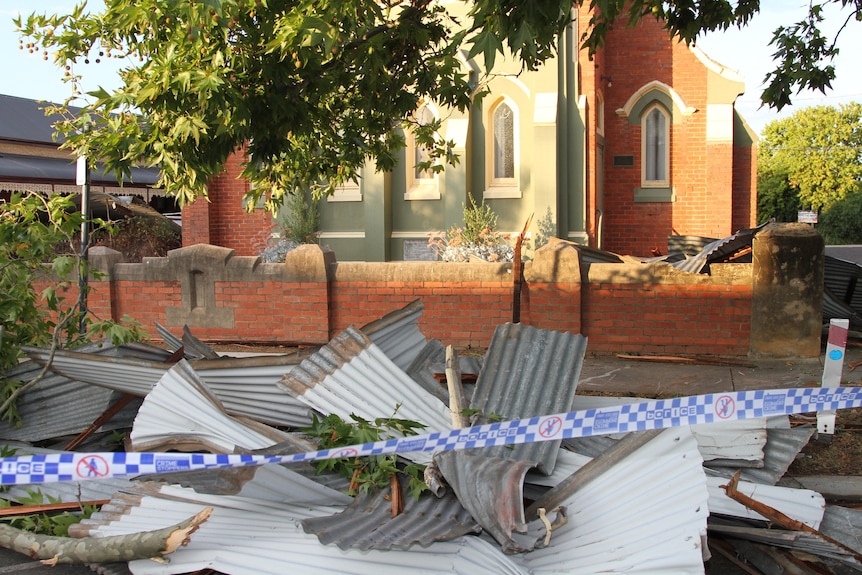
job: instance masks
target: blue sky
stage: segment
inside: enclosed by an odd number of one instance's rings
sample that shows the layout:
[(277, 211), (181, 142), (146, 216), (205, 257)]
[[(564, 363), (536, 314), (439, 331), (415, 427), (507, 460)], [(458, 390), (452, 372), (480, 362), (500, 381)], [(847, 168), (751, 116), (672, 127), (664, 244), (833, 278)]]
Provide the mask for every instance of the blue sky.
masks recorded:
[[(746, 93), (738, 98), (736, 107), (758, 134), (765, 125), (779, 116), (775, 111), (760, 107), (761, 82), (768, 71), (772, 69), (772, 50), (768, 45), (774, 29), (781, 24), (787, 25), (800, 20), (808, 3), (801, 0), (762, 0), (760, 13), (745, 29), (709, 34), (698, 41), (699, 47), (715, 61), (738, 72), (746, 79)], [(75, 0), (28, 0), (24, 9), (20, 0), (0, 0), (0, 94), (36, 99), (62, 101), (71, 94), (71, 86), (62, 82), (62, 71), (38, 55), (29, 54), (19, 49), (19, 36), (15, 33), (12, 18), (19, 13), (68, 13), (75, 4)], [(862, 52), (862, 25), (852, 22), (842, 35), (839, 44), (842, 53), (836, 61), (837, 77), (832, 89), (824, 95), (818, 93), (803, 93), (795, 97), (793, 106), (782, 111), (780, 116), (785, 117), (804, 107), (818, 105), (836, 105), (853, 101), (862, 101), (862, 75), (857, 73), (859, 56)], [(119, 84), (115, 73), (122, 61), (111, 61), (79, 67), (76, 71), (84, 76), (84, 90), (92, 90), (99, 86), (111, 88)], [(827, 13), (826, 26), (834, 30), (844, 19), (836, 9)], [(89, 0), (90, 9), (100, 9), (103, 5), (100, 0)]]

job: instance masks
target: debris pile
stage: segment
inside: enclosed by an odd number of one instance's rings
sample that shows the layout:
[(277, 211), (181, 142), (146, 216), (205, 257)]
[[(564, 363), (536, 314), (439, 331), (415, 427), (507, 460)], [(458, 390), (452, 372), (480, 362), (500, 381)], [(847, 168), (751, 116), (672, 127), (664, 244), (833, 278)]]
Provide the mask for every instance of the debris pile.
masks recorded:
[[(424, 465), (428, 488), (413, 497), (408, 475), (394, 474), (382, 488), (357, 489), (356, 479), (317, 469), (308, 463), (166, 473), (141, 477), (10, 487), (2, 495), (18, 503), (34, 488), (56, 501), (111, 499), (98, 512), (70, 528), (72, 538), (102, 538), (163, 530), (211, 509), (207, 518), (161, 561), (145, 556), (121, 565), (134, 575), (187, 573), (206, 568), (231, 575), (301, 573), (472, 573), (536, 575), (547, 573), (703, 573), (711, 553), (747, 558), (749, 572), (782, 573), (769, 565), (794, 565), (794, 573), (838, 573), (842, 569), (862, 571), (860, 511), (829, 505), (816, 491), (779, 486), (778, 481), (815, 431), (812, 426), (792, 427), (787, 416), (752, 420), (435, 453), (399, 453), (399, 465)], [(417, 301), (366, 326), (346, 329), (322, 347), (281, 355), (222, 358), (186, 330), (180, 339), (159, 325), (167, 350), (140, 344), (116, 348), (96, 345), (67, 352), (27, 348), (30, 359), (7, 377), (27, 380), (47, 364), (54, 374), (38, 383), (20, 399), (23, 428), (0, 425), (0, 436), (20, 454), (68, 451), (180, 451), (247, 454), (301, 453), (318, 449), (318, 438), (303, 431), (327, 417), (370, 422), (389, 417), (418, 423), (428, 432), (638, 401), (631, 398), (584, 396), (576, 393), (588, 339), (514, 323), (499, 325), (483, 358), (458, 357), (450, 347), (424, 337), (418, 327), (423, 305)], [(122, 446), (109, 444), (118, 431), (128, 431)]]

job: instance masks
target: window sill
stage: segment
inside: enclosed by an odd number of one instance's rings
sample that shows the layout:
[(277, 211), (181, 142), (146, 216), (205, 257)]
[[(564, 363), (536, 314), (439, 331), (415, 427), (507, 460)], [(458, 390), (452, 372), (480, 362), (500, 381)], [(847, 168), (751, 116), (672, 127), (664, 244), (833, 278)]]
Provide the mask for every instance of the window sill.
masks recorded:
[(666, 187), (662, 188), (658, 187), (656, 188), (636, 188), (634, 194), (634, 202), (638, 203), (657, 202), (664, 202), (668, 203), (677, 201), (674, 188), (670, 187)]
[(517, 199), (522, 198), (522, 192), (517, 186), (491, 186), (484, 191), (483, 196), (484, 199)]
[(421, 184), (412, 186), (404, 195), (404, 200), (440, 200), (441, 196), (438, 185), (435, 182), (430, 184)]

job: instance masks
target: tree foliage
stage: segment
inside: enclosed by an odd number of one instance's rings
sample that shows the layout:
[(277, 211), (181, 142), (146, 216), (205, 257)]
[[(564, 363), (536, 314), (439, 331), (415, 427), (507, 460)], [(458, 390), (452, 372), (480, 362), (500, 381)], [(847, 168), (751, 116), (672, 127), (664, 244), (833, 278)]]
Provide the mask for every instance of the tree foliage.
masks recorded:
[(761, 183), (765, 178), (785, 176), (787, 184), (796, 191), (800, 206), (818, 210), (828, 207), (857, 190), (862, 173), (862, 104), (853, 103), (837, 106), (816, 106), (803, 109), (790, 117), (776, 120), (765, 126), (759, 149), (758, 163)]
[(795, 222), (798, 218), (798, 213), (802, 208), (799, 199), (797, 189), (790, 184), (786, 173), (763, 169), (759, 165), (757, 179), (757, 220), (758, 224), (773, 220), (780, 222)]
[[(78, 345), (91, 336), (109, 337), (117, 344), (140, 339), (142, 334), (134, 322), (123, 325), (108, 319), (95, 318), (91, 313), (82, 313), (81, 301), (89, 288), (80, 289), (80, 273), (90, 273), (86, 260), (73, 250), (61, 251), (58, 246), (74, 247), (83, 217), (69, 196), (56, 195), (46, 198), (34, 193), (22, 195), (15, 193), (8, 202), (0, 205), (0, 291), (3, 295), (0, 299), (0, 378), (2, 382), (0, 414), (14, 421), (17, 415), (12, 407), (15, 399), (23, 390), (19, 382), (3, 381), (4, 372), (18, 362), (22, 345), (61, 347)], [(69, 292), (77, 294), (76, 299), (66, 299)], [(40, 292), (36, 286), (40, 283), (46, 287)]]
[(851, 244), (862, 244), (862, 191), (857, 191), (836, 202), (822, 214), (819, 221), (818, 228), (826, 243), (830, 245)]
[[(83, 4), (67, 15), (33, 15), (15, 21), (29, 50), (50, 53), (74, 84), (79, 66), (106, 58), (123, 58), (122, 87), (113, 92), (97, 90), (80, 114), (57, 125), (70, 149), (102, 159), (109, 170), (127, 176), (136, 161), (162, 168), (161, 186), (183, 204), (205, 194), (206, 181), (221, 172), (226, 158), (237, 150), (244, 150), (248, 159), (242, 175), (252, 182), (249, 206), (265, 196), (273, 212), (286, 193), (312, 189), (318, 196), (354, 179), (369, 158), (379, 170), (391, 169), (405, 143), (403, 128), (412, 128), (419, 144), (432, 150), (428, 166), (442, 170), (441, 160), (456, 162), (451, 143), (438, 136), (439, 120), (420, 126), (411, 115), (424, 100), (432, 100), (445, 109), (464, 110), (482, 93), (482, 78), (472, 76), (463, 59), (482, 56), (488, 72), (500, 53), (516, 55), (525, 70), (535, 69), (555, 53), (559, 36), (573, 16), (571, 0), (474, 0), (467, 16), (456, 20), (437, 1), (417, 0), (108, 0), (102, 13), (87, 13)], [(632, 25), (646, 17), (663, 21), (670, 37), (690, 43), (706, 31), (746, 25), (759, 12), (758, 0), (577, 0), (575, 6), (588, 1), (593, 13), (581, 42), (593, 54), (613, 25)], [(828, 61), (838, 50), (819, 32), (824, 2), (811, 4), (807, 20), (776, 30), (774, 41), (778, 65), (763, 100), (780, 110), (796, 89), (827, 89), (835, 73)], [(841, 4), (858, 16), (859, 5), (849, 0), (826, 0), (824, 4)]]

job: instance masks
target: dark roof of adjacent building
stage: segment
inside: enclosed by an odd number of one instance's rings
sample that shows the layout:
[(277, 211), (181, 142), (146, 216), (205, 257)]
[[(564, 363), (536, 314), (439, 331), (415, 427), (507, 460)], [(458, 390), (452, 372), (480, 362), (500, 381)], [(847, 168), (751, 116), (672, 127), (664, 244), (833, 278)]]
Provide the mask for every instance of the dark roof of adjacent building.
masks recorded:
[[(62, 135), (54, 136), (53, 124), (60, 119), (60, 115), (46, 116), (44, 111), (53, 103), (45, 101), (35, 100), (0, 94), (0, 141), (36, 146), (58, 147), (63, 141)], [(0, 153), (0, 179), (24, 182), (49, 182), (74, 184), (76, 180), (76, 163), (70, 159), (32, 155)], [(159, 181), (159, 170), (155, 168), (132, 168), (131, 176), (122, 183), (134, 187), (153, 186)], [(102, 165), (95, 165), (91, 170), (91, 183), (99, 185), (117, 185), (117, 179), (112, 173), (105, 174)], [(74, 113), (81, 108), (68, 107)]]
[[(55, 140), (52, 124), (61, 118), (58, 114), (50, 117), (45, 115), (45, 109), (54, 104), (50, 102), (35, 100), (0, 94), (0, 140), (6, 140), (24, 143), (57, 145), (62, 142), (62, 138)], [(69, 107), (73, 111), (79, 108)]]

